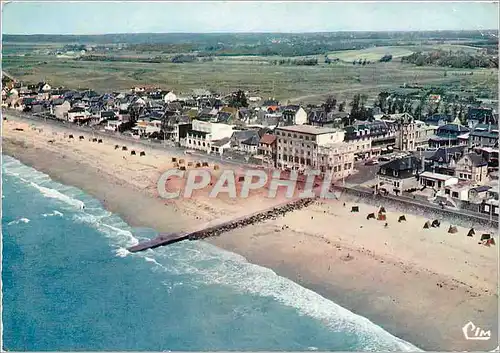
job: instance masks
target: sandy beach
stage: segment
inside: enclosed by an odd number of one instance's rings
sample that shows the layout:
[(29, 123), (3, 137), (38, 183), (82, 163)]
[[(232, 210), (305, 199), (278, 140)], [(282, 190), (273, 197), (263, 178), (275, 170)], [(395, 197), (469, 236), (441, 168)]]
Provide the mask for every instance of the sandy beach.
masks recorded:
[[(275, 220), (233, 231), (209, 240), (212, 244), (245, 256), (249, 261), (273, 269), (277, 274), (287, 277), (356, 313), (368, 318), (393, 334), (425, 350), (493, 350), (498, 344), (498, 245), (487, 247), (478, 243), (480, 234), (491, 230), (477, 228), (475, 237), (466, 237), (468, 229), (459, 227), (456, 234), (446, 233), (450, 224), (444, 218), (440, 228), (422, 229), (427, 219), (417, 215), (405, 214), (407, 221), (398, 223), (399, 211), (387, 209), (387, 229), (384, 221), (366, 220), (366, 214), (377, 211), (377, 207), (358, 203), (360, 213), (351, 213), (352, 199), (346, 199), (322, 202)], [(174, 166), (173, 156), (196, 164), (200, 159), (170, 153), (110, 138), (103, 138), (103, 143), (92, 142), (86, 134), (74, 131), (74, 139), (68, 139), (68, 129), (38, 122), (33, 127), (33, 122), (7, 116), (8, 120), (3, 122), (3, 152), (65, 184), (76, 186), (99, 199), (107, 209), (118, 214), (132, 226), (150, 227), (165, 232), (184, 230), (203, 223), (241, 215), (282, 201), (263, 197), (263, 193), (255, 192), (246, 200), (235, 200), (225, 197), (210, 199), (202, 191), (189, 200), (164, 200), (159, 197), (156, 185), (161, 173)], [(493, 333), (489, 341), (465, 340), (461, 328), (469, 321)], [(130, 156), (131, 149), (146, 152), (145, 156)], [(209, 163), (208, 169), (214, 172), (213, 163)], [(81, 134), (86, 138), (81, 142), (78, 138)], [(127, 152), (121, 149), (126, 144)]]

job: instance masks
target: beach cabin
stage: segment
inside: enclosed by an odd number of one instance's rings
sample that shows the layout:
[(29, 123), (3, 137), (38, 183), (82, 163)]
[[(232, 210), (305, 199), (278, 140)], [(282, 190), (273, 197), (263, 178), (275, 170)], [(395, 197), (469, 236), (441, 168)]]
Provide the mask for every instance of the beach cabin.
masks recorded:
[(419, 181), (420, 185), (438, 190), (440, 190), (448, 186), (455, 185), (459, 182), (458, 178), (453, 176), (436, 173), (431, 172), (427, 171), (419, 174)]
[(111, 120), (113, 121), (107, 121), (107, 123), (105, 127), (104, 128), (106, 131), (117, 132), (122, 123), (121, 121)]

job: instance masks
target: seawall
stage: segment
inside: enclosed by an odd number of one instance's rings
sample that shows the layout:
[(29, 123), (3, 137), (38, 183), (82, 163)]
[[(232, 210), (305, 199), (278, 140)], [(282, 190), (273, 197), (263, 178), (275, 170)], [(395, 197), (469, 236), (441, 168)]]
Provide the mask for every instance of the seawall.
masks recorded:
[(457, 225), (467, 228), (475, 227), (486, 228), (491, 228), (498, 229), (498, 216), (493, 215), (490, 222), (490, 215), (483, 215), (478, 213), (465, 210), (455, 210), (447, 208), (443, 209), (436, 205), (422, 203), (422, 202), (405, 197), (388, 195), (390, 196), (375, 195), (370, 189), (347, 187), (336, 187), (345, 197), (356, 202), (368, 204), (376, 206), (382, 206), (400, 211), (402, 213), (409, 213), (422, 216), (430, 220), (437, 219), (441, 220), (444, 218), (451, 223)]

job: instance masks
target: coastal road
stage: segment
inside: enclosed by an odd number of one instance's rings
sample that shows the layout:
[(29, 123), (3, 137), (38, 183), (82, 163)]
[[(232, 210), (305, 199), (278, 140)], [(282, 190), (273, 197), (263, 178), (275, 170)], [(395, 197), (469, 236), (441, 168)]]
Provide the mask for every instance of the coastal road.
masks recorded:
[[(47, 119), (43, 117), (27, 114), (13, 110), (6, 110), (2, 109), (2, 116), (13, 117), (17, 117), (22, 119), (40, 122), (59, 129), (65, 129), (69, 132), (79, 131), (83, 133), (90, 134), (105, 138), (112, 138), (126, 142), (143, 145), (153, 149), (170, 152), (175, 155), (184, 155), (187, 150), (186, 148), (176, 146), (170, 141), (163, 143), (162, 141), (145, 139), (138, 139), (118, 133), (102, 131), (94, 128), (58, 121), (60, 120)], [(237, 167), (245, 166), (247, 167), (256, 166), (256, 164), (247, 163), (244, 156), (233, 153), (227, 159), (227, 156), (211, 155), (195, 151), (193, 151), (190, 155), (204, 160), (209, 161), (223, 165)]]

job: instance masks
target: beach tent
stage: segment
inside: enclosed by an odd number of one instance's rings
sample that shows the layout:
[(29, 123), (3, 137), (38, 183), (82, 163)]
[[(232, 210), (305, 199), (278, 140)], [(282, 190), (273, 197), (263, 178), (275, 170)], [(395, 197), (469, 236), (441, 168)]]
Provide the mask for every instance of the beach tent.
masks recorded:
[(491, 235), (487, 233), (483, 234), (482, 233), (481, 240), (482, 241), (487, 240), (491, 238)]
[(177, 158), (176, 157), (172, 157), (171, 161), (174, 162), (178, 161), (177, 160)]
[(494, 238), (491, 238), (487, 240), (487, 244), (490, 245), (495, 245), (495, 241)]
[(386, 213), (386, 211), (384, 207), (382, 205), (379, 210), (379, 213)]
[(374, 213), (370, 213), (368, 214), (366, 219), (368, 220), (373, 219), (375, 219), (375, 215)]
[(386, 215), (382, 213), (379, 213), (377, 219), (380, 221), (385, 221), (386, 219)]
[(429, 229), (431, 225), (429, 221), (426, 221), (423, 227), (425, 229)]
[(451, 225), (450, 226), (448, 230), (448, 234), (449, 233), (453, 234), (458, 232), (457, 228), (455, 226)]
[(359, 206), (352, 206), (351, 211), (352, 212), (359, 212)]
[(401, 215), (398, 220), (398, 222), (406, 221), (405, 215)]
[(440, 221), (438, 220), (433, 220), (431, 226), (435, 228), (440, 227)]
[(475, 234), (475, 232), (473, 228), (471, 228), (468, 233), (467, 236), (469, 237), (473, 237)]

